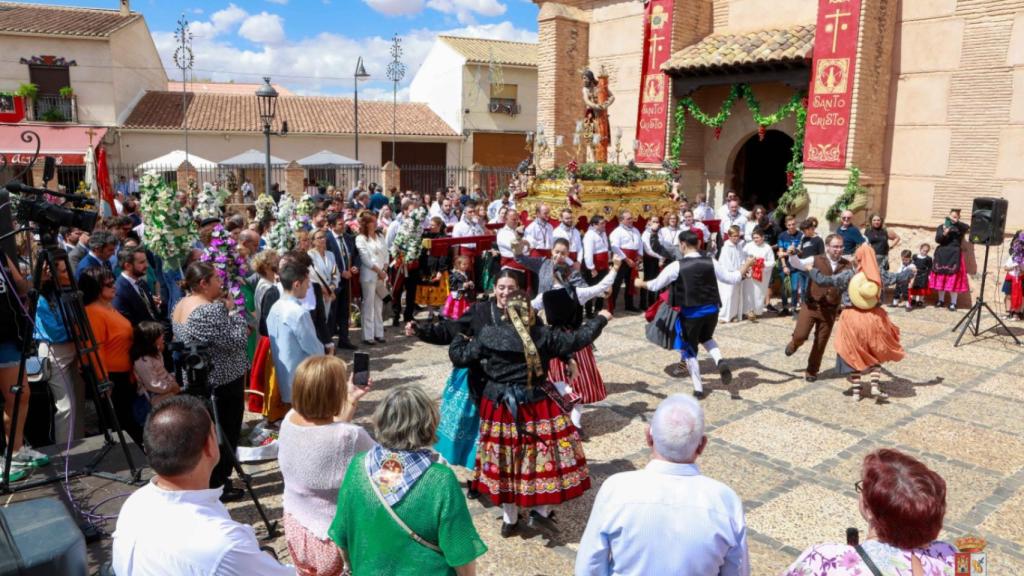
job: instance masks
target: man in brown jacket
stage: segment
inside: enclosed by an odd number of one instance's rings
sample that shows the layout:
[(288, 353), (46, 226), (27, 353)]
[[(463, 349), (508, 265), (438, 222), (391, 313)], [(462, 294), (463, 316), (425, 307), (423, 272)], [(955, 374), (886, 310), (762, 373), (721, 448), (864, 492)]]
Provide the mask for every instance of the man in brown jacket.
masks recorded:
[[(805, 301), (799, 313), (792, 339), (785, 348), (785, 354), (790, 357), (809, 337), (814, 328), (814, 339), (805, 372), (805, 380), (814, 382), (819, 372), (823, 355), (831, 334), (834, 323), (839, 314), (842, 293), (834, 287), (823, 287), (810, 280), (808, 288), (804, 295)], [(843, 239), (835, 233), (826, 238), (826, 256), (801, 258), (790, 248), (789, 264), (793, 269), (806, 270), (813, 267), (826, 277), (850, 268), (850, 263), (842, 257), (844, 245)]]

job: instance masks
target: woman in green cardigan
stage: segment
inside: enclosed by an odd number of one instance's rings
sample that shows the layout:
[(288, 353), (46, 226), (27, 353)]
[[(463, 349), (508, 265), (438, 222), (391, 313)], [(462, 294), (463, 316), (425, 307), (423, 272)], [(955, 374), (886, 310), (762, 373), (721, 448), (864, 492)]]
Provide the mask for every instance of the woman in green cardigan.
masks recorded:
[(369, 451), (358, 455), (351, 462), (338, 495), (337, 511), (327, 534), (338, 546), (355, 576), (366, 574), (409, 575), (438, 574), (472, 576), (476, 574), (475, 560), (487, 551), (474, 526), (457, 478), (448, 466), (438, 461), (437, 454), (429, 448), (434, 444), (439, 417), (437, 406), (421, 388), (415, 385), (404, 385), (392, 389), (376, 409), (373, 418), (378, 445)]

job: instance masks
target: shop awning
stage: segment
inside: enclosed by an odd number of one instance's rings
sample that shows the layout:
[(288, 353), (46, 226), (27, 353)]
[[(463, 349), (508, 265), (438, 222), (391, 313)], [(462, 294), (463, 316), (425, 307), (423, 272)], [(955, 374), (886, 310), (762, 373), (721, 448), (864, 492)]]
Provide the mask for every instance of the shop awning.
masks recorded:
[(60, 126), (20, 124), (17, 125), (0, 125), (0, 153), (6, 154), (9, 162), (15, 165), (25, 165), (30, 162), (37, 146), (36, 138), (31, 138), (26, 142), (22, 136), (30, 131), (39, 137), (40, 156), (54, 156), (58, 165), (84, 165), (86, 148), (100, 144), (108, 128), (97, 126)]

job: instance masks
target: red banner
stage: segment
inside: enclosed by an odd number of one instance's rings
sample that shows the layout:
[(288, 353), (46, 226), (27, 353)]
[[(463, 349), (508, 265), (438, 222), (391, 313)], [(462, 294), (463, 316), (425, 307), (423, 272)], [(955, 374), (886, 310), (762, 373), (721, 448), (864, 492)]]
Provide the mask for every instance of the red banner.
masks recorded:
[(665, 158), (665, 145), (671, 86), (668, 76), (661, 72), (661, 67), (671, 56), (671, 37), (674, 0), (650, 0), (646, 6), (645, 13), (643, 65), (641, 71), (641, 80), (636, 137), (637, 145), (634, 158), (637, 163), (659, 163)]
[(807, 168), (845, 168), (850, 122), (861, 5), (861, 0), (819, 0), (819, 6), (814, 48), (813, 73), (809, 98), (805, 137), (804, 162)]

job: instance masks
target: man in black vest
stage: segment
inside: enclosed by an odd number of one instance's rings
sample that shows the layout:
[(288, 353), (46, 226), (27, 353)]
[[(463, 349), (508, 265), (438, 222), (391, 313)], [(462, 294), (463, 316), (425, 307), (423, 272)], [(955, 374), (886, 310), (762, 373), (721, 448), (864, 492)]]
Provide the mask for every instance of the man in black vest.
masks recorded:
[[(693, 384), (695, 397), (701, 399), (705, 397), (697, 356), (698, 346), (702, 345), (715, 362), (723, 384), (727, 386), (732, 382), (732, 372), (713, 338), (718, 319), (718, 313), (721, 306), (718, 283), (736, 284), (742, 281), (754, 261), (751, 257), (736, 271), (727, 271), (720, 267), (716, 261), (698, 250), (699, 239), (694, 232), (687, 230), (679, 234), (679, 249), (682, 256), (664, 268), (657, 278), (647, 281), (638, 278), (634, 284), (639, 288), (656, 292), (671, 285), (668, 304), (678, 309), (682, 320), (676, 328), (677, 341), (681, 342), (680, 348), (683, 362), (687, 367)], [(657, 237), (652, 237), (653, 244)]]

